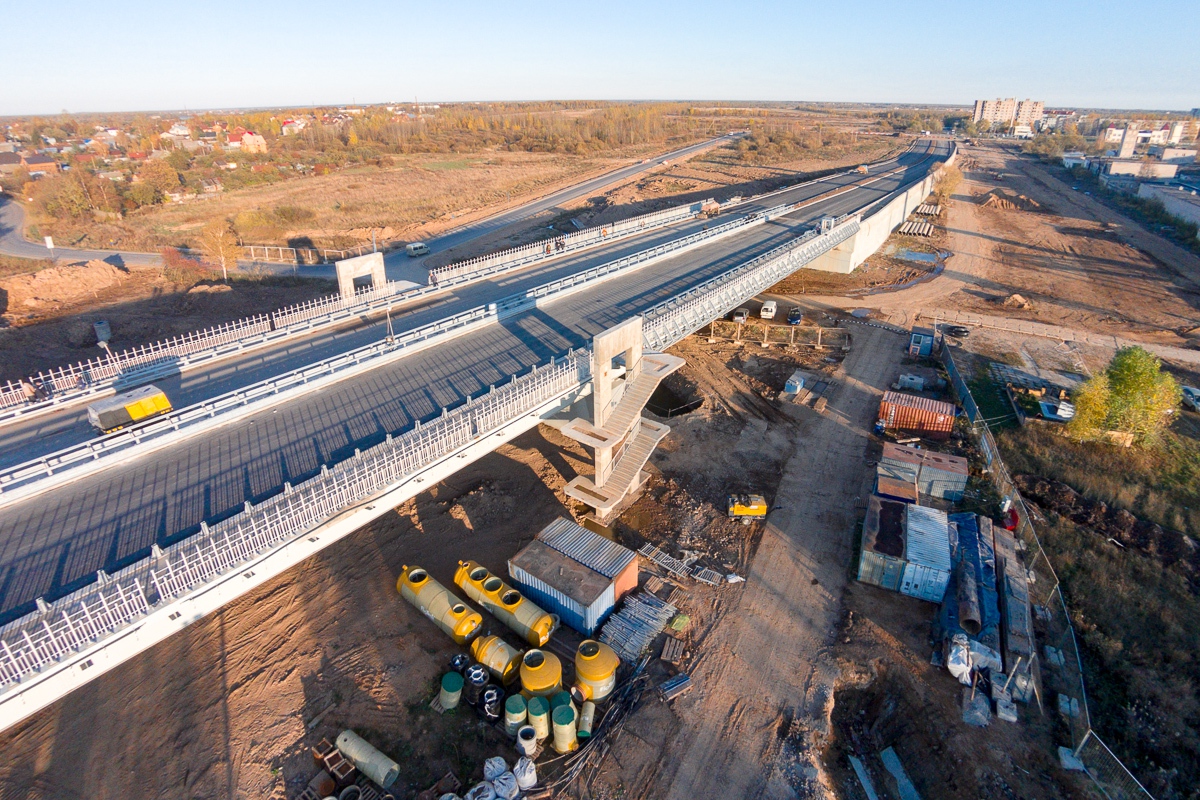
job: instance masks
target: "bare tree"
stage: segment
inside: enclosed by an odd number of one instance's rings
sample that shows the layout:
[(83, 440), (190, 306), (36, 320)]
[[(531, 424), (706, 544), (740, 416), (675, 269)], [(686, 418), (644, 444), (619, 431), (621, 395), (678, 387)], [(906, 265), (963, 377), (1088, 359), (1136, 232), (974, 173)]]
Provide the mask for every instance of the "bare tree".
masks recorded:
[(221, 268), (224, 282), (228, 283), (228, 266), (236, 266), (240, 248), (236, 234), (228, 220), (217, 220), (205, 226), (200, 235), (201, 250), (209, 261)]

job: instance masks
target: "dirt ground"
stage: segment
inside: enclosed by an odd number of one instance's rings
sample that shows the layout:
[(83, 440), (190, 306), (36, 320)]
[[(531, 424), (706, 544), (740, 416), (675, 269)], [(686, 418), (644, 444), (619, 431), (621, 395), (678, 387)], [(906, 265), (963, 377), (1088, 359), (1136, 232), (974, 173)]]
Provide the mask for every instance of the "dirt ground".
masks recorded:
[[(960, 165), (965, 176), (945, 216), (945, 249), (951, 253), (941, 274), (909, 288), (846, 299), (844, 289), (816, 299), (831, 305), (875, 308), (901, 324), (911, 324), (918, 309), (954, 309), (1042, 322), (1164, 345), (1193, 346), (1200, 309), (1200, 259), (1147, 232), (1047, 174), (1042, 166), (1001, 146), (963, 147)], [(1026, 309), (1003, 302), (1016, 293), (1030, 302)], [(984, 204), (995, 194), (1011, 199), (1011, 203)]]
[(15, 380), (46, 369), (104, 355), (96, 345), (93, 321), (108, 320), (112, 330), (111, 346), (115, 351), (237, 320), (324, 295), (336, 290), (335, 282), (326, 280), (268, 276), (257, 279), (238, 279), (226, 287), (215, 281), (177, 283), (169, 279), (162, 268), (126, 269), (97, 261), (79, 265), (63, 265), (41, 270), (33, 275), (21, 275), (0, 279), (0, 305), (6, 309), (0, 317), (0, 381)]
[(436, 254), (427, 260), (427, 266), (436, 267), (546, 238), (549, 226), (563, 233), (605, 224), (674, 206), (712, 198), (723, 202), (734, 196), (751, 196), (820, 176), (828, 172), (882, 158), (900, 147), (895, 139), (864, 137), (860, 143), (847, 151), (830, 152), (827, 157), (799, 159), (768, 166), (743, 164), (732, 157), (731, 146), (719, 147), (641, 174), (592, 196), (578, 199), (503, 230)]

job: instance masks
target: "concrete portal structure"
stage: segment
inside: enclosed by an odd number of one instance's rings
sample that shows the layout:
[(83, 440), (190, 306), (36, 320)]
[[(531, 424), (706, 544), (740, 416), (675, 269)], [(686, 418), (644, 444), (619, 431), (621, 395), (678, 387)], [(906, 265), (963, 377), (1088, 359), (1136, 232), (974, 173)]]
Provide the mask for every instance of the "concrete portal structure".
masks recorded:
[(387, 281), (385, 273), (384, 260), (381, 252), (372, 253), (335, 262), (336, 271), (340, 294), (343, 298), (352, 299), (355, 293), (354, 279), (367, 276), (371, 277), (372, 285), (377, 288), (385, 285)]
[(643, 353), (642, 317), (635, 317), (597, 335), (593, 340), (593, 364), (592, 423), (580, 418), (573, 419), (562, 428), (562, 433), (590, 447), (594, 451), (595, 475), (591, 478), (580, 475), (565, 487), (565, 494), (593, 508), (598, 519), (604, 523), (621, 509), (623, 501), (642, 486), (647, 478), (643, 468), (657, 444), (669, 433), (669, 427), (643, 418), (640, 413), (660, 382), (684, 363), (682, 359), (661, 353)]

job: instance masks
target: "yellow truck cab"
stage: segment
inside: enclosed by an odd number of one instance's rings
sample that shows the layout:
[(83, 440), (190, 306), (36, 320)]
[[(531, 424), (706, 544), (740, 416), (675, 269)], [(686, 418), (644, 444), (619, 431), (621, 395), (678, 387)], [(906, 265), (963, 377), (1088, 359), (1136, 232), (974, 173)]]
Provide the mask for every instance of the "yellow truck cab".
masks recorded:
[(173, 411), (172, 405), (163, 391), (156, 386), (148, 385), (96, 402), (88, 407), (88, 418), (90, 423), (103, 433), (107, 434), (138, 422), (144, 421)]
[(727, 516), (731, 519), (741, 519), (744, 524), (749, 524), (751, 520), (764, 520), (767, 515), (767, 505), (764, 497), (760, 495), (744, 494), (728, 495), (727, 504)]

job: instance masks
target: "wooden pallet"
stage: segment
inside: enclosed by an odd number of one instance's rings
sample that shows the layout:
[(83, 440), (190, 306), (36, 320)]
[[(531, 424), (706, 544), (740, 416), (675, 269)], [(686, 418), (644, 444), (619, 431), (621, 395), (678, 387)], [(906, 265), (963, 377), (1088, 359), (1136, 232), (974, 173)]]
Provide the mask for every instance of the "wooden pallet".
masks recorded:
[(660, 658), (665, 662), (672, 664), (678, 664), (684, 655), (685, 647), (684, 642), (673, 637), (668, 636), (665, 640)]
[(647, 580), (645, 586), (646, 591), (648, 591), (653, 594), (657, 594), (665, 585), (665, 581), (658, 576), (652, 575)]

